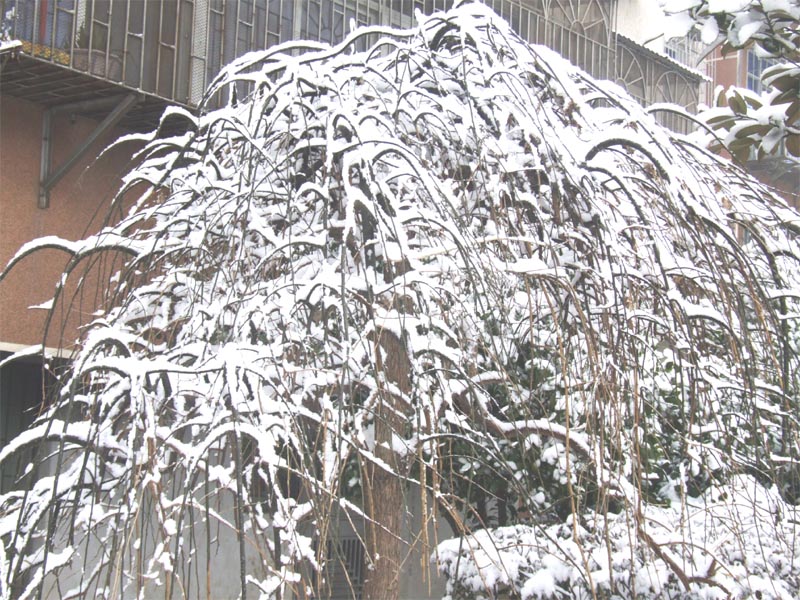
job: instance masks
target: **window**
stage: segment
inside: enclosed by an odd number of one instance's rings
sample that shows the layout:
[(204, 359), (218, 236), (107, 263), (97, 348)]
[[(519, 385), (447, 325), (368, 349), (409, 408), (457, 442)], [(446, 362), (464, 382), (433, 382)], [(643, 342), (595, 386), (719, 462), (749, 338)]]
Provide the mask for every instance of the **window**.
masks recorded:
[(27, 0), (6, 0), (0, 3), (2, 26), (0, 30), (13, 38), (32, 42), (39, 45), (61, 49), (69, 47), (72, 33), (75, 8), (75, 0), (39, 0), (35, 1)]
[[(43, 377), (41, 359), (32, 357), (13, 361), (0, 368), (0, 449), (12, 440), (32, 423), (42, 403), (44, 386), (50, 378)], [(20, 486), (19, 479), (27, 464), (33, 460), (34, 454), (32, 449), (12, 457), (0, 466), (0, 492), (5, 493)], [(11, 354), (7, 352), (0, 352), (0, 360), (6, 360)]]
[(677, 62), (692, 68), (697, 68), (702, 59), (705, 50), (705, 46), (698, 38), (696, 33), (693, 31), (683, 38), (675, 38), (666, 42), (664, 50), (666, 55)]
[(756, 93), (762, 93), (762, 85), (761, 78), (763, 71), (777, 63), (776, 59), (760, 58), (752, 48), (747, 51), (747, 66), (746, 87)]

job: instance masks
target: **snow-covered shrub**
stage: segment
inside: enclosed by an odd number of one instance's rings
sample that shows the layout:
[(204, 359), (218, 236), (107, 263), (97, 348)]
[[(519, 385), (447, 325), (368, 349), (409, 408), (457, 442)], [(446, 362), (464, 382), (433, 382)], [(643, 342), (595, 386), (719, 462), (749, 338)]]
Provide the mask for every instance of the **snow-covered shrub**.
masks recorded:
[[(749, 477), (736, 476), (723, 485), (714, 485), (698, 497), (687, 496), (667, 507), (646, 503), (638, 514), (587, 511), (580, 520), (540, 527), (518, 525), (480, 531), (464, 538), (447, 540), (438, 546), (438, 560), (450, 583), (448, 597), (487, 600), (506, 594), (524, 600), (543, 598), (593, 598), (587, 583), (591, 583), (597, 598), (634, 598), (771, 598), (791, 600), (800, 588), (800, 575), (791, 554), (797, 530), (793, 507), (785, 503), (775, 489), (767, 490)], [(764, 540), (764, 523), (774, 521), (769, 533), (780, 541)]]
[[(206, 595), (205, 567), (214, 548), (238, 557), (241, 592), (271, 598), (326, 585), (315, 574), (339, 519), (367, 518), (368, 585), (401, 571), (397, 520), (407, 489), (422, 489), (422, 510), (446, 518), (461, 538), (440, 544), (436, 557), (453, 590), (530, 597), (745, 593), (764, 585), (777, 597), (798, 592), (794, 507), (777, 494), (791, 487), (797, 452), (797, 399), (788, 378), (797, 371), (796, 316), (785, 307), (799, 292), (799, 216), (736, 168), (663, 129), (618, 87), (591, 79), (546, 49), (529, 47), (482, 4), (465, 4), (406, 31), (360, 29), (337, 47), (302, 42), (244, 56), (225, 68), (207, 94), (236, 87), (231, 105), (196, 118), (174, 108), (163, 119), (184, 121), (186, 134), (151, 139), (125, 184), (149, 186), (127, 218), (83, 242), (43, 239), (22, 249), (9, 268), (40, 247), (58, 247), (74, 256), (70, 269), (102, 251), (124, 252), (131, 258), (110, 285), (108, 308), (88, 327), (60, 400), (0, 456), (3, 461), (28, 443), (53, 449), (32, 487), (0, 497), (3, 595), (33, 598), (38, 588), (77, 597), (145, 594), (157, 584), (189, 597)], [(366, 53), (357, 49), (382, 35)]]

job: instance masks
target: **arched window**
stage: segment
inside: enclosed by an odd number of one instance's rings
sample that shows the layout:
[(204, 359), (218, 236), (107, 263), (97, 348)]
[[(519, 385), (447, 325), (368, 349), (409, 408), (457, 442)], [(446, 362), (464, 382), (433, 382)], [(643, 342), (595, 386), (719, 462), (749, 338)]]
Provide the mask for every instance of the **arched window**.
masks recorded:
[(617, 74), (616, 81), (623, 87), (637, 100), (644, 105), (650, 101), (646, 82), (646, 70), (642, 63), (637, 55), (624, 45), (620, 44), (617, 49)]

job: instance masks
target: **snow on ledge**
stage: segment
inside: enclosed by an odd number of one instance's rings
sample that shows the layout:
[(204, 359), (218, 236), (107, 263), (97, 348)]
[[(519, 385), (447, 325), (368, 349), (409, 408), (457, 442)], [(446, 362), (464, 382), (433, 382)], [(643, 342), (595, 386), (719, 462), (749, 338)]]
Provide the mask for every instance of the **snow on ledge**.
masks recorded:
[(22, 47), (22, 42), (18, 40), (0, 40), (0, 55), (8, 52), (19, 51)]

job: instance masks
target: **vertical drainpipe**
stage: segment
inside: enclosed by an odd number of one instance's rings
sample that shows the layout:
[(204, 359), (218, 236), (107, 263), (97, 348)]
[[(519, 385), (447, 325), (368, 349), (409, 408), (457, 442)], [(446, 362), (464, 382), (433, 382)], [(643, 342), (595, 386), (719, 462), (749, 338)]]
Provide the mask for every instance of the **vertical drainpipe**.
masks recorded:
[(52, 151), (52, 123), (53, 111), (51, 107), (44, 111), (42, 123), (43, 130), (42, 133), (39, 186), (38, 200), (37, 205), (39, 209), (45, 209), (49, 207), (49, 193), (41, 183), (47, 180), (51, 163)]
[(46, 39), (46, 26), (47, 22), (48, 0), (42, 0), (39, 9), (39, 18), (38, 37), (37, 42), (42, 45)]
[(190, 66), (189, 103), (193, 106), (197, 106), (203, 96), (207, 83), (205, 79), (208, 56), (208, 45), (209, 31), (208, 27), (209, 15), (209, 0), (195, 0), (192, 31)]
[(611, 56), (611, 68), (613, 77), (612, 81), (616, 80), (618, 73), (618, 65), (617, 56), (618, 50), (617, 33), (619, 25), (619, 20), (620, 2), (623, 0), (614, 0), (611, 16), (611, 22), (610, 24), (612, 32), (611, 49), (612, 49)]

